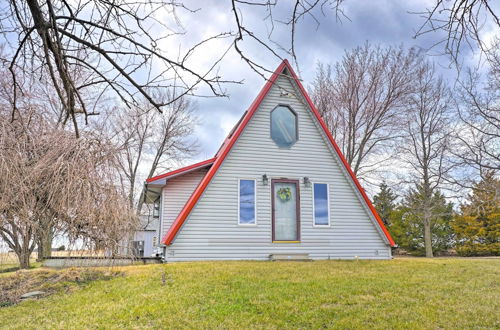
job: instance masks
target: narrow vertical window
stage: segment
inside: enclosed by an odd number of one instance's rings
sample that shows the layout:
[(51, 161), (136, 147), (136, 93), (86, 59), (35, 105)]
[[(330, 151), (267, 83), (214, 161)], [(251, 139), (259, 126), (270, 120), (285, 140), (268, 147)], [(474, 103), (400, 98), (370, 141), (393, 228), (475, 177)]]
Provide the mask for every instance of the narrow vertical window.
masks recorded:
[(160, 216), (160, 197), (159, 197), (154, 201), (153, 208), (153, 217), (155, 218), (159, 218)]
[(314, 183), (313, 186), (313, 204), (314, 222), (314, 226), (330, 226), (329, 211), (329, 203), (328, 184)]
[(239, 182), (239, 224), (256, 224), (256, 205), (256, 180), (250, 180), (240, 179)]

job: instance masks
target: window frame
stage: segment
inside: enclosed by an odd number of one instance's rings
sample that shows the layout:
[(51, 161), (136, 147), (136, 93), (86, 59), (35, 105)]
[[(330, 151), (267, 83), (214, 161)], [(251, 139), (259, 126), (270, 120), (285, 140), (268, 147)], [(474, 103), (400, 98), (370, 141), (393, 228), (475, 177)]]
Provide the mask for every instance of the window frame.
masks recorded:
[[(330, 200), (330, 185), (329, 183), (317, 182), (312, 182), (311, 186), (312, 190), (312, 221), (313, 227), (318, 228), (327, 228), (331, 227), (331, 212), (330, 207), (331, 209)], [(328, 224), (316, 224), (315, 209), (315, 197), (314, 188), (315, 184), (322, 184), (326, 185), (327, 189), (327, 210), (328, 214), (327, 218), (328, 220)]]
[[(270, 137), (273, 142), (278, 148), (283, 149), (289, 149), (293, 147), (299, 140), (299, 129), (298, 114), (290, 105), (286, 104), (281, 104), (281, 103), (277, 105), (270, 111), (269, 120), (269, 129)], [(272, 120), (273, 116), (272, 115), (275, 110), (280, 107), (285, 107), (287, 108), (294, 114), (295, 118), (295, 128), (296, 140), (289, 146), (280, 146), (273, 138)]]
[(154, 200), (153, 204), (153, 208), (152, 217), (155, 219), (159, 219), (161, 215), (161, 195), (160, 195)]
[[(237, 181), (238, 191), (237, 196), (238, 204), (237, 202), (238, 208), (237, 210), (238, 214), (238, 226), (257, 226), (257, 179), (253, 178), (238, 178)], [(240, 201), (241, 196), (240, 195), (240, 184), (242, 180), (249, 181), (253, 181), (254, 183), (254, 222), (252, 223), (241, 223)]]
[[(278, 179), (271, 179), (271, 211), (272, 243), (301, 243), (301, 221), (300, 202), (301, 204), (300, 197), (300, 179), (294, 179), (280, 178)], [(296, 226), (297, 230), (296, 233), (296, 240), (276, 240), (275, 237), (275, 199), (274, 201), (275, 195), (275, 183), (292, 183), (296, 185)]]

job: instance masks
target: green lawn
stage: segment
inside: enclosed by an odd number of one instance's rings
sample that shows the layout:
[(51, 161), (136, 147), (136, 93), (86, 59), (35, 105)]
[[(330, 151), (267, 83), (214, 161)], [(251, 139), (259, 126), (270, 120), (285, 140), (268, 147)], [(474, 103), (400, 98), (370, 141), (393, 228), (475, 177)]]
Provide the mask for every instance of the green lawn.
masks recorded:
[[(500, 259), (397, 259), (388, 261), (253, 262), (206, 262), (124, 267), (126, 275), (107, 281), (97, 281), (69, 293), (60, 293), (40, 300), (26, 301), (14, 306), (0, 308), (0, 326), (7, 328), (178, 328), (337, 328), (341, 329), (368, 328), (374, 329), (401, 328), (413, 329), (466, 328), (500, 328)], [(162, 277), (166, 280), (163, 286)]]

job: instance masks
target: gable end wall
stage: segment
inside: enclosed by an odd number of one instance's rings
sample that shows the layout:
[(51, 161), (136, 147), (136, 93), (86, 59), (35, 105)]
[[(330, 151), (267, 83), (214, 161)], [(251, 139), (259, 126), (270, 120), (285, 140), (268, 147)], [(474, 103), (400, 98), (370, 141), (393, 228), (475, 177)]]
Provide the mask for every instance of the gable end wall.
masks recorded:
[(161, 232), (159, 236), (160, 238), (164, 236), (195, 189), (208, 170), (203, 168), (198, 170), (190, 172), (172, 179), (168, 180), (162, 191), (161, 208), (162, 215), (161, 220)]
[[(387, 259), (391, 257), (390, 248), (375, 225), (340, 162), (318, 127), (312, 114), (295, 94), (295, 90), (287, 78), (280, 77), (265, 98), (187, 219), (171, 246), (167, 247), (167, 261), (219, 259), (257, 259), (268, 260), (271, 253), (308, 253), (313, 259), (349, 259), (356, 258)], [(274, 178), (300, 179), (301, 243), (271, 243), (271, 181)], [(278, 148), (270, 137), (270, 112), (279, 104), (289, 104), (299, 115), (299, 140), (289, 149)], [(253, 178), (257, 180), (257, 226), (238, 226), (238, 178)], [(312, 182), (329, 183), (331, 227), (327, 228), (313, 227), (312, 200), (312, 187), (305, 187), (302, 177), (309, 177)], [(269, 178), (269, 185), (263, 185), (262, 177), (265, 173)], [(280, 89), (293, 94), (289, 96), (281, 96)], [(163, 228), (168, 229), (165, 221)]]

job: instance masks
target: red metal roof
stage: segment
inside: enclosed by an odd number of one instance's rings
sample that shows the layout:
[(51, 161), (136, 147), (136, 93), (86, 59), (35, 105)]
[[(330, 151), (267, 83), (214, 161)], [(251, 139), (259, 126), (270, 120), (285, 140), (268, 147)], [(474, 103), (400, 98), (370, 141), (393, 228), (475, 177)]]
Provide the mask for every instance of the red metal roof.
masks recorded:
[(368, 197), (345, 158), (341, 151), (313, 103), (288, 61), (285, 59), (278, 67), (266, 83), (240, 121), (233, 133), (227, 137), (217, 154), (212, 160), (214, 160), (212, 166), (200, 182), (188, 200), (162, 240), (163, 244), (170, 245), (178, 232), (210, 182), (220, 167), (222, 163), (250, 120), (269, 91), (279, 76), (287, 69), (291, 77), (296, 83), (298, 87), (320, 125), (346, 169), (348, 173), (386, 237), (391, 246), (395, 246), (395, 243), (387, 230)]
[(161, 179), (166, 179), (170, 177), (182, 174), (191, 170), (195, 170), (204, 167), (208, 166), (214, 163), (216, 157), (200, 162), (181, 168), (147, 179), (146, 182), (149, 183)]

